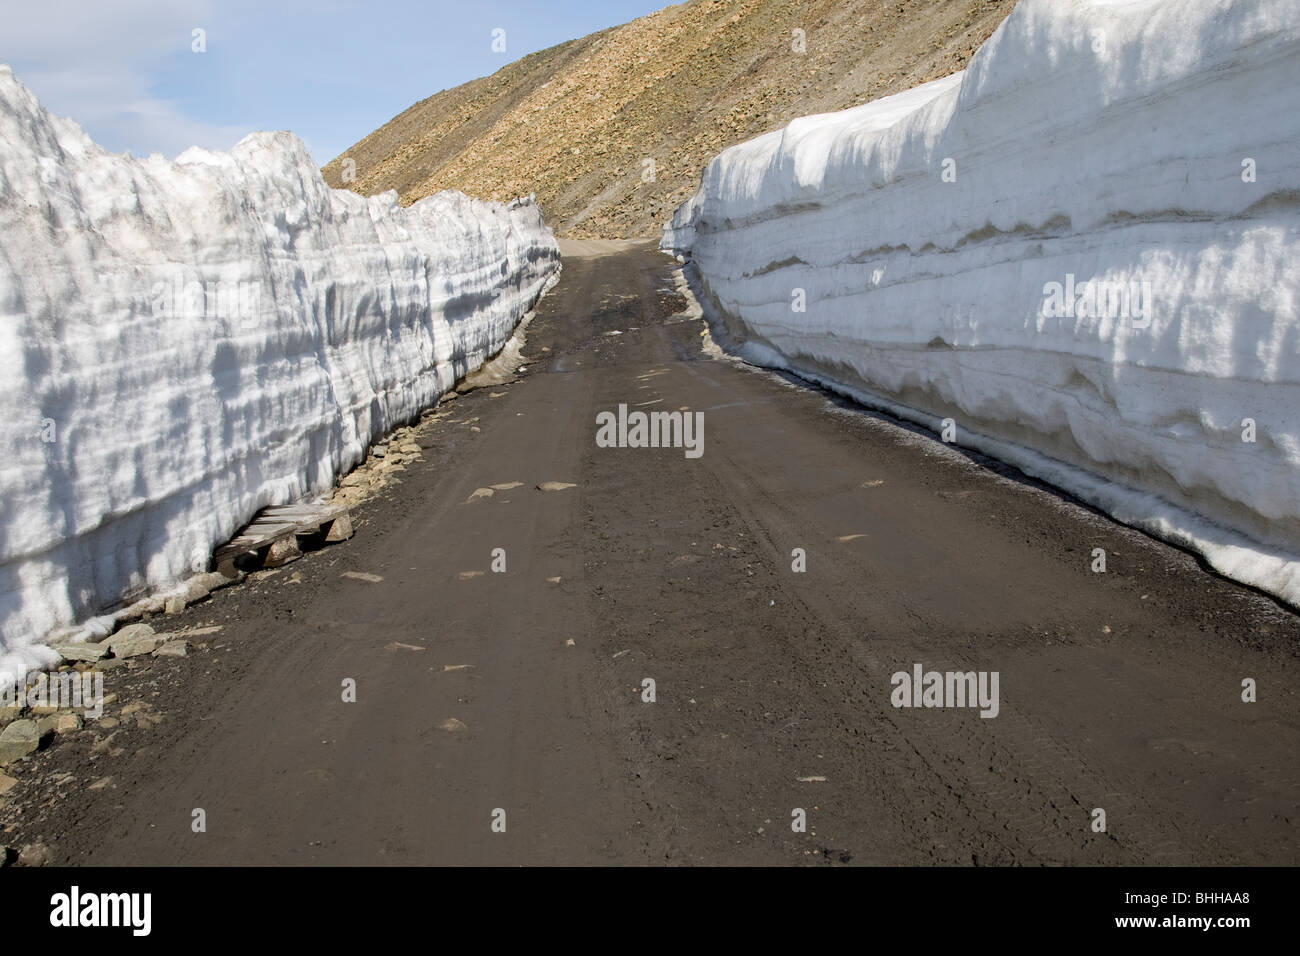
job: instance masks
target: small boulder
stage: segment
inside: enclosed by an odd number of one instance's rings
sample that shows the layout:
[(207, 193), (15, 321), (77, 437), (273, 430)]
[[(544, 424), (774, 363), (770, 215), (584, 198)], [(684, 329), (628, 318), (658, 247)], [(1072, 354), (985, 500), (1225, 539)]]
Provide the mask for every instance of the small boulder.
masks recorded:
[(52, 647), (66, 661), (97, 661), (107, 655), (108, 651), (103, 645), (87, 643), (83, 644), (60, 644)]
[[(144, 632), (134, 631), (130, 628), (126, 628), (108, 641), (107, 646), (112, 652), (116, 658), (123, 659), (151, 653), (167, 640), (167, 635), (155, 634), (151, 628)], [(146, 625), (136, 625), (135, 627), (149, 627)]]
[(12, 762), (37, 750), (41, 736), (36, 720), (22, 719), (11, 723), (0, 732), (0, 766)]

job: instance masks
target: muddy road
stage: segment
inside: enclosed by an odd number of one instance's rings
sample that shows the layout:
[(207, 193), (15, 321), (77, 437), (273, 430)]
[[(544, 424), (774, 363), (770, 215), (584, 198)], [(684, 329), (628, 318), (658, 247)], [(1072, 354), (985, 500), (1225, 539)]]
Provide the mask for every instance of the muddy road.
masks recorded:
[[(572, 256), (528, 331), (525, 368), (512, 383), (466, 393), (419, 430), (424, 459), (355, 511), (356, 537), (222, 591), (157, 628), (221, 626), (185, 659), (144, 659), (106, 674), (116, 728), (87, 727), (23, 762), (0, 818), (6, 844), (45, 843), (52, 862), (79, 864), (1297, 864), (1300, 621), (1273, 601), (1204, 571), (1192, 557), (1123, 527), (1004, 468), (797, 383), (708, 354), (672, 283), (672, 262), (648, 245), (585, 245)], [(702, 412), (703, 450), (597, 446), (597, 413), (632, 410)], [(996, 715), (979, 706), (893, 706), (915, 669), (997, 676)], [(1093, 548), (1107, 550), (1107, 572), (1091, 571)], [(118, 715), (137, 700), (155, 720)], [(1257, 682), (1257, 703), (1242, 702), (1243, 679)], [(194, 809), (204, 809), (207, 832), (192, 832)], [(355, 680), (356, 702), (343, 701), (344, 680)]]

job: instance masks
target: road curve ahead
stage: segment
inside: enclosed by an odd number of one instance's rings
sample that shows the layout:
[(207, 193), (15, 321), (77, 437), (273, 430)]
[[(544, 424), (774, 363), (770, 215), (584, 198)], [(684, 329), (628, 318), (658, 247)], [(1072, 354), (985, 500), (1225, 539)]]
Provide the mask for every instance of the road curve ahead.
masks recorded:
[[(527, 365), (514, 383), (468, 392), (419, 429), (424, 460), (408, 464), (398, 483), (356, 509), (357, 536), (220, 592), (165, 626), (222, 627), (185, 659), (156, 659), (106, 675), (118, 709), (138, 698), (154, 716), (60, 738), (27, 774), (23, 814), (6, 813), (10, 844), (42, 840), (58, 862), (108, 864), (1243, 864), (1300, 862), (1296, 822), (1300, 622), (1274, 602), (1206, 572), (1192, 559), (999, 467), (801, 384), (703, 352), (700, 321), (684, 317), (668, 259), (647, 243), (570, 246), (563, 275), (527, 332)], [(702, 413), (703, 449), (599, 447), (597, 415), (632, 411)], [(1092, 571), (1094, 548), (1106, 549), (1107, 571)], [(1257, 701), (1243, 702), (1243, 680), (1255, 681)], [(194, 810), (202, 808), (207, 829), (193, 833)]]

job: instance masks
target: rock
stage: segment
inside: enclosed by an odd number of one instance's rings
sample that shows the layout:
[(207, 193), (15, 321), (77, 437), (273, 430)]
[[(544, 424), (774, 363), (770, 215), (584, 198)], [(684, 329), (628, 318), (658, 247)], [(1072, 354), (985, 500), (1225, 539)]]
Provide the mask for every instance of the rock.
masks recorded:
[(194, 604), (206, 597), (214, 590), (233, 583), (231, 579), (219, 572), (206, 572), (192, 577), (185, 582), (185, 591), (184, 598), (187, 604)]
[(87, 789), (94, 791), (101, 790), (111, 785), (113, 778), (110, 776), (105, 776), (88, 785)]
[(441, 730), (452, 733), (468, 731), (467, 725), (458, 719), (454, 718), (446, 718), (439, 726)]
[(388, 452), (388, 445), (374, 445), (371, 453), (377, 458), (384, 458)]
[(100, 671), (105, 671), (122, 666), (126, 663), (125, 660), (116, 658), (107, 658), (96, 663), (95, 670)]
[(563, 490), (577, 486), (573, 483), (554, 481), (546, 481), (540, 483), (536, 486), (538, 490), (550, 492)]
[(186, 606), (186, 599), (182, 596), (173, 596), (166, 600), (164, 606), (164, 611), (166, 615), (171, 616), (177, 615), (183, 612)]
[(65, 734), (73, 732), (82, 728), (83, 722), (81, 715), (74, 713), (63, 713), (55, 716), (55, 731), (60, 734)]
[(296, 536), (291, 535), (273, 543), (264, 561), (264, 567), (271, 568), (277, 568), (297, 559), (302, 556), (296, 540)]
[(0, 772), (0, 796), (4, 795), (17, 785), (17, 780)]
[(111, 717), (102, 717), (97, 722), (97, 726), (106, 729), (110, 729), (117, 727), (120, 722), (117, 718)]
[(189, 642), (184, 640), (170, 640), (157, 649), (154, 653), (154, 657), (184, 657), (188, 655), (189, 651)]
[(331, 524), (327, 533), (325, 540), (330, 543), (346, 540), (351, 537), (353, 533), (353, 529), (350, 516), (345, 513), (335, 518)]
[(134, 701), (123, 706), (120, 711), (120, 717), (126, 717), (144, 710), (146, 705), (141, 701)]
[(62, 712), (55, 715), (43, 718), (37, 721), (39, 737), (43, 739), (48, 735), (73, 733), (83, 727), (82, 715), (75, 713)]
[(350, 488), (362, 485), (365, 479), (362, 475), (356, 472), (352, 472), (343, 478), (340, 483), (341, 487)]
[(21, 716), (23, 707), (16, 704), (12, 704), (4, 707), (0, 707), (0, 729)]
[(399, 451), (404, 454), (415, 455), (420, 454), (421, 450), (420, 446), (417, 444), (408, 442), (399, 447)]
[(52, 855), (48, 847), (40, 843), (31, 843), (21, 848), (18, 855), (17, 864), (25, 866), (46, 866), (52, 861)]
[(84, 644), (61, 644), (52, 647), (59, 654), (67, 661), (96, 661), (107, 655), (108, 651), (103, 645), (86, 643)]
[(37, 750), (41, 736), (36, 721), (28, 719), (21, 719), (8, 724), (0, 734), (0, 765), (5, 765)]
[(129, 641), (154, 634), (155, 630), (148, 623), (135, 623), (120, 629), (104, 643), (111, 647), (112, 642), (117, 641)]
[[(123, 659), (151, 653), (167, 640), (167, 635), (155, 634), (151, 628), (144, 632), (137, 632), (128, 627), (109, 640), (107, 646), (116, 658)], [(147, 627), (147, 625), (135, 625), (134, 627)], [(128, 636), (122, 637), (129, 631), (133, 631)]]

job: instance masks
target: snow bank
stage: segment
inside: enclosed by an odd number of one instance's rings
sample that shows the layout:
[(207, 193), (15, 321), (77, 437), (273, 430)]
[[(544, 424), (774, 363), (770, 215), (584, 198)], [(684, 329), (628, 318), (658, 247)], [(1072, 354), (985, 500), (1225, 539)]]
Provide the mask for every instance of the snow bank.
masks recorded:
[(0, 68), (0, 546), (0, 671), (16, 672), (40, 656), (34, 641), (119, 602), (171, 585), (207, 564), (210, 554), (259, 509), (324, 490), (359, 461), (373, 438), (415, 415), (500, 348), (560, 268), (557, 244), (531, 199), (503, 207), (446, 191), (403, 210), (394, 192), (370, 198), (327, 187), (301, 141), (288, 133), (250, 135), (227, 154), (193, 149), (171, 162), (157, 156), (139, 160), (102, 151), (75, 123), (49, 115), (5, 66)]
[(722, 153), (707, 166), (698, 193), (676, 211), (661, 247), (690, 256), (705, 306), (726, 336), (751, 360), (788, 369), (937, 428), (941, 418), (955, 419), (958, 442), (986, 450), (1099, 505), (1121, 519), (1200, 551), (1218, 570), (1300, 606), (1300, 89), (1300, 3), (1283, 0), (1023, 0), (960, 74), (842, 113), (808, 117)]

